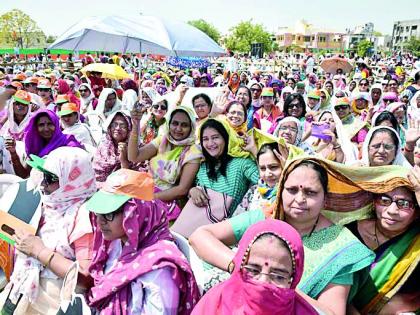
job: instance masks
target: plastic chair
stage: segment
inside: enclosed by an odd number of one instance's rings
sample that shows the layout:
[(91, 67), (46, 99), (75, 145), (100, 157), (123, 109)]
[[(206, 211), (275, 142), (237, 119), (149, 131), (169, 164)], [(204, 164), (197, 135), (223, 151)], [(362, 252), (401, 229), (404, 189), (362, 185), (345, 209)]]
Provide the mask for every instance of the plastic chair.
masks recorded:
[(187, 239), (181, 235), (175, 232), (171, 231), (177, 245), (180, 250), (186, 257), (190, 264), (198, 286), (201, 294), (203, 293), (204, 286), (205, 282), (205, 273), (203, 265), (203, 262), (198, 256), (193, 249), (189, 244)]
[(0, 177), (0, 197), (2, 197), (4, 193), (7, 189), (11, 185), (23, 180), (23, 179), (15, 175), (9, 174), (1, 174)]

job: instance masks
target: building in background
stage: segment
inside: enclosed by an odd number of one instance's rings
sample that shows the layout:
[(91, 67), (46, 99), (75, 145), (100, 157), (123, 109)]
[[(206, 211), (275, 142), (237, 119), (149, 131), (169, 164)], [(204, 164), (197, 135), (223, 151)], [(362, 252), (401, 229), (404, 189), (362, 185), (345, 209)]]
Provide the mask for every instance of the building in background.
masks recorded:
[(415, 20), (410, 20), (398, 21), (394, 22), (393, 28), (392, 39), (392, 50), (403, 50), (403, 43), (407, 41), (412, 37), (420, 38), (420, 18)]
[(389, 50), (391, 45), (391, 36), (387, 35), (383, 35), (380, 33), (375, 31), (373, 23), (370, 22), (363, 25), (357, 26), (352, 30), (350, 29), (346, 29), (346, 33), (343, 36), (343, 46), (344, 50), (352, 50), (356, 48), (358, 43), (363, 40), (367, 40), (373, 43), (373, 50), (377, 52), (381, 50)]
[(296, 49), (312, 51), (316, 51), (321, 49), (338, 51), (342, 51), (342, 37), (343, 33), (328, 29), (316, 27), (304, 20), (301, 20), (296, 23), (294, 27), (280, 27), (277, 32), (276, 36), (276, 40), (280, 49), (285, 49), (289, 47)]

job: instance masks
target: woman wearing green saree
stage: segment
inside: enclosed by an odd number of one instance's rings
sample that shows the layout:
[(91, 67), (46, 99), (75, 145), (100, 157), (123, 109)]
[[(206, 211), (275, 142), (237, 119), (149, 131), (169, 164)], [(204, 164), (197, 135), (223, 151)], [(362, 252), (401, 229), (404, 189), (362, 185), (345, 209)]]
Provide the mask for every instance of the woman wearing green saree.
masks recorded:
[(359, 283), (358, 288), (354, 288), (357, 292), (351, 304), (359, 310), (357, 312), (353, 307), (350, 314), (397, 314), (404, 312), (417, 311), (420, 307), (420, 291), (418, 287), (418, 281), (420, 277), (420, 238), (419, 211), (418, 206), (420, 198), (420, 167), (415, 167), (408, 176), (414, 188), (415, 195), (409, 186), (392, 185), (388, 191), (374, 196), (374, 202), (375, 218), (349, 223), (347, 226), (361, 241), (375, 252), (376, 258), (363, 282)]

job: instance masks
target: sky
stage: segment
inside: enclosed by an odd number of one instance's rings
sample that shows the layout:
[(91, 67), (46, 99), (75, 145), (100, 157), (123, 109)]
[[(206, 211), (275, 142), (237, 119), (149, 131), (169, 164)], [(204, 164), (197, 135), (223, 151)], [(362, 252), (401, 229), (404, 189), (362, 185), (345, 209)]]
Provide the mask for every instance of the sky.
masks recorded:
[(203, 19), (211, 23), (223, 34), (227, 33), (230, 28), (242, 21), (251, 19), (256, 23), (262, 23), (269, 32), (274, 32), (281, 26), (293, 26), (297, 20), (303, 19), (317, 27), (321, 27), (343, 32), (348, 28), (352, 29), (358, 25), (363, 25), (368, 22), (373, 22), (375, 26), (375, 31), (391, 35), (394, 21), (410, 19), (420, 19), (420, 0), (297, 0), (211, 0), (207, 1), (195, 0), (125, 0), (112, 1), (74, 0), (61, 1), (53, 0), (16, 0), (10, 1), (0, 0), (0, 15), (13, 9), (20, 9), (30, 16), (47, 35), (59, 36), (74, 24), (86, 17), (93, 16), (116, 15), (134, 17), (141, 14), (157, 16), (185, 21)]

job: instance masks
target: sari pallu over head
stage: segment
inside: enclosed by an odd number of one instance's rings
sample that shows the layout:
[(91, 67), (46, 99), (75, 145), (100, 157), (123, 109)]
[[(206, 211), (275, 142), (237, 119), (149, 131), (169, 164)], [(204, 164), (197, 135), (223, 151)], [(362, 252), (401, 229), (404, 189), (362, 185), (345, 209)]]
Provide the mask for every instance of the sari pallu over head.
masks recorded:
[(319, 295), (334, 278), (347, 275), (363, 269), (371, 264), (374, 259), (374, 254), (365, 246), (347, 229), (341, 226), (354, 221), (373, 217), (373, 195), (391, 191), (394, 187), (405, 186), (411, 186), (406, 177), (408, 170), (400, 166), (362, 167), (347, 166), (342, 164), (315, 157), (305, 157), (301, 156), (287, 162), (281, 177), (273, 217), (279, 219), (285, 218), (281, 195), (288, 175), (303, 161), (310, 161), (321, 166), (328, 172), (328, 191), (326, 195), (323, 215), (336, 224), (328, 228), (330, 232), (321, 239), (318, 235), (323, 231), (313, 233), (312, 237), (304, 236), (303, 240), (307, 261), (302, 279), (299, 288), (312, 297)]
[[(24, 140), (27, 157), (33, 154), (42, 157), (49, 154), (52, 151), (59, 147), (65, 147), (63, 146), (73, 147), (84, 148), (76, 139), (73, 135), (63, 134), (60, 128), (58, 116), (53, 112), (49, 110), (40, 110), (33, 116), (31, 118), (25, 130)], [(55, 129), (54, 133), (48, 143), (45, 143), (39, 134), (37, 127), (37, 122), (38, 118), (43, 115), (48, 116), (51, 121), (54, 125)]]
[[(18, 125), (15, 121), (14, 114), (14, 108), (13, 103), (15, 102), (10, 102), (7, 111), (7, 120), (3, 126), (0, 131), (0, 136), (12, 137), (15, 141), (19, 141), (23, 140), (25, 128), (29, 123), (30, 119), (33, 114), (29, 107), (27, 113), (21, 122)], [(26, 106), (30, 105), (23, 105)]]
[[(128, 314), (127, 309), (131, 296), (131, 282), (136, 280), (140, 276), (157, 269), (164, 268), (169, 268), (172, 273), (172, 277), (180, 291), (178, 314), (190, 314), (199, 297), (199, 291), (189, 264), (185, 257), (176, 246), (170, 233), (166, 214), (163, 203), (159, 200), (147, 201), (131, 199), (124, 205), (123, 228), (128, 238), (116, 265), (104, 275), (104, 267), (109, 257), (107, 252), (111, 242), (103, 239), (101, 231), (97, 228), (94, 233), (94, 257), (89, 270), (94, 280), (94, 285), (89, 292), (89, 304), (99, 310), (101, 315), (123, 315)], [(95, 216), (92, 221), (97, 221)]]
[[(245, 233), (241, 239), (238, 250), (233, 260), (235, 266), (231, 277), (210, 290), (201, 300), (193, 312), (193, 315), (208, 314), (219, 314), (223, 315), (234, 314), (283, 314), (287, 315), (292, 314), (318, 314), (313, 307), (297, 294), (295, 290), (302, 276), (304, 263), (304, 252), (302, 242), (298, 232), (286, 223), (278, 220), (267, 219), (251, 226)], [(252, 246), (258, 237), (266, 233), (274, 234), (286, 243), (291, 254), (293, 265), (293, 278), (290, 289), (282, 288), (272, 284), (262, 282), (247, 278), (244, 274), (243, 267), (246, 263), (249, 257), (249, 253)]]
[[(85, 210), (79, 210), (83, 203), (96, 192), (96, 187), (90, 155), (82, 149), (76, 148), (63, 147), (55, 150), (46, 157), (43, 168), (56, 175), (59, 180), (59, 189), (48, 195), (43, 194), (41, 198), (42, 206), (42, 223), (36, 235), (40, 236), (46, 247), (71, 260), (75, 260), (74, 242), (85, 235), (93, 232), (89, 219), (89, 213)], [(13, 273), (9, 285), (12, 289), (10, 293), (11, 300), (15, 304), (21, 293), (24, 300), (28, 299), (30, 303), (35, 302), (40, 289), (39, 282), (41, 276), (51, 279), (59, 279), (52, 271), (42, 266), (38, 260), (18, 252)]]

